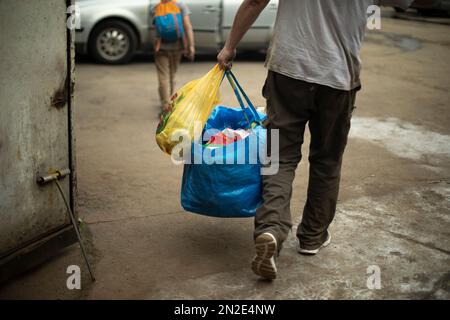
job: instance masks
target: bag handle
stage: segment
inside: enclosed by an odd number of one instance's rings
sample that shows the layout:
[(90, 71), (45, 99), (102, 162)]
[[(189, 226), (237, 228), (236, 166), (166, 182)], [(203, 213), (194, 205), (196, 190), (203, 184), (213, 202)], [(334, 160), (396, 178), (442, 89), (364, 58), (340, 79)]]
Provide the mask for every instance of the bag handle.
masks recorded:
[(234, 92), (241, 107), (244, 111), (244, 114), (246, 118), (250, 125), (252, 125), (252, 123), (248, 118), (246, 112), (245, 112), (247, 108), (244, 103), (241, 96), (242, 93), (242, 95), (246, 101), (251, 112), (256, 121), (257, 124), (261, 124), (261, 120), (258, 113), (255, 108), (251, 101), (243, 89), (234, 75), (231, 70), (226, 70), (225, 74)]
[(231, 70), (229, 70), (229, 72), (234, 81), (241, 92), (249, 107), (253, 113), (258, 123), (261, 124), (262, 122), (256, 109), (252, 103), (250, 99), (247, 95), (243, 89), (235, 76)]

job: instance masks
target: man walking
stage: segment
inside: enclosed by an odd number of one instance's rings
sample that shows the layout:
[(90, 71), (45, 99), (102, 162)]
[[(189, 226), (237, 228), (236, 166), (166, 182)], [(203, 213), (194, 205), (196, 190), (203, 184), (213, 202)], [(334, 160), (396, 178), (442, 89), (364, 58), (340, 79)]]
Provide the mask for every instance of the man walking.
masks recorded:
[[(267, 101), (268, 129), (279, 129), (279, 172), (272, 176), (263, 176), (263, 204), (256, 212), (254, 233), (256, 254), (251, 269), (262, 278), (275, 279), (277, 275), (275, 259), (292, 226), (290, 208), (290, 202), (295, 171), (301, 159), (301, 147), (307, 123), (311, 134), (309, 158), (310, 165), (308, 191), (302, 219), (297, 231), (299, 253), (313, 255), (330, 244), (331, 238), (328, 228), (334, 217), (337, 203), (343, 154), (347, 141), (357, 91), (361, 88), (359, 55), (366, 28), (368, 7), (372, 5), (391, 5), (407, 8), (413, 0), (279, 0), (279, 6), (272, 39), (265, 64), (269, 71), (262, 93)], [(270, 0), (244, 0), (237, 13), (229, 36), (224, 47), (218, 56), (219, 65), (224, 69), (231, 68), (238, 43)]]

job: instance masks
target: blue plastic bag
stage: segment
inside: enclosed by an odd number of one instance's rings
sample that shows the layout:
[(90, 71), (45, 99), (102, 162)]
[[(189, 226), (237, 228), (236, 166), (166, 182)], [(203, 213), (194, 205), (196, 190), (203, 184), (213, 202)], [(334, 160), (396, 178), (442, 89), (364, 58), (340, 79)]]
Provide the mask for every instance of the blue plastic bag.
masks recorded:
[[(262, 201), (261, 194), (262, 183), (261, 178), (261, 160), (259, 156), (261, 148), (265, 153), (266, 137), (266, 132), (261, 123), (261, 119), (265, 116), (257, 112), (231, 72), (227, 73), (227, 77), (230, 81), (241, 105), (241, 108), (231, 108), (223, 106), (217, 106), (211, 114), (204, 128), (204, 132), (209, 129), (216, 129), (220, 131), (225, 128), (238, 129), (249, 129), (250, 135), (244, 139), (222, 148), (212, 148), (201, 141), (193, 142), (191, 150), (191, 163), (184, 166), (181, 196), (181, 204), (185, 210), (204, 215), (218, 217), (253, 217)], [(245, 107), (237, 90), (240, 89), (249, 106)], [(234, 86), (233, 79), (238, 87)]]

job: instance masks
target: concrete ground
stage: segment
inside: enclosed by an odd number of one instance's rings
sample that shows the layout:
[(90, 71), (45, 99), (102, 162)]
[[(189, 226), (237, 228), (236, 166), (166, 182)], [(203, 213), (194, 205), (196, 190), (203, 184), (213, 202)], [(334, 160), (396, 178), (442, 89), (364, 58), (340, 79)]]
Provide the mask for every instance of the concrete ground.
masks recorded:
[[(122, 66), (103, 66), (84, 61), (77, 65), (76, 94), (76, 119), (79, 215), (86, 221), (83, 230), (97, 279), (91, 284), (77, 244), (67, 248), (53, 260), (7, 283), (0, 290), (0, 298), (89, 299), (133, 298), (140, 299), (193, 298), (258, 299), (394, 299), (450, 298), (450, 37), (449, 26), (440, 22), (384, 18), (381, 31), (369, 32), (363, 51), (363, 89), (359, 94), (348, 147), (346, 151), (338, 210), (331, 228), (333, 238), (332, 245), (311, 258), (296, 253), (295, 228), (291, 234), (278, 261), (279, 279), (269, 282), (259, 280), (249, 268), (254, 251), (252, 237), (253, 219), (219, 219), (200, 216), (182, 211), (179, 198), (182, 167), (174, 165), (157, 147), (154, 136), (157, 123), (158, 105), (155, 68), (149, 57), (141, 57), (131, 64)], [(265, 105), (260, 92), (266, 73), (261, 56), (247, 56), (235, 63), (234, 71), (258, 106)], [(298, 170), (291, 207), (295, 223), (300, 222), (307, 186), (307, 161), (303, 161)], [(202, 75), (214, 65), (214, 58), (209, 57), (192, 64), (184, 63), (179, 70), (178, 85)], [(66, 289), (67, 267), (74, 264), (82, 268), (82, 290)], [(380, 267), (381, 290), (369, 290), (367, 282), (371, 265)], [(223, 103), (237, 105), (230, 90), (223, 85)], [(305, 160), (308, 152), (307, 142), (303, 148)]]

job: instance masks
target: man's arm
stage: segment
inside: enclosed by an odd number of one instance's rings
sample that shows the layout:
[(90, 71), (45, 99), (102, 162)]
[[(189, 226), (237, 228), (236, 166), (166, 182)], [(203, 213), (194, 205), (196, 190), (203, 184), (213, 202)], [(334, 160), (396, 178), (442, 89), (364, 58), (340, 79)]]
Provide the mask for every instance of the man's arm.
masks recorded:
[(218, 55), (217, 58), (219, 65), (221, 69), (230, 69), (232, 66), (232, 62), (236, 53), (236, 47), (245, 34), (256, 20), (265, 7), (266, 7), (270, 0), (244, 0), (237, 12), (228, 38), (224, 47)]
[(185, 15), (183, 18), (183, 23), (184, 29), (186, 32), (188, 43), (187, 53), (187, 58), (191, 61), (193, 61), (195, 56), (195, 52), (194, 35), (189, 15)]

